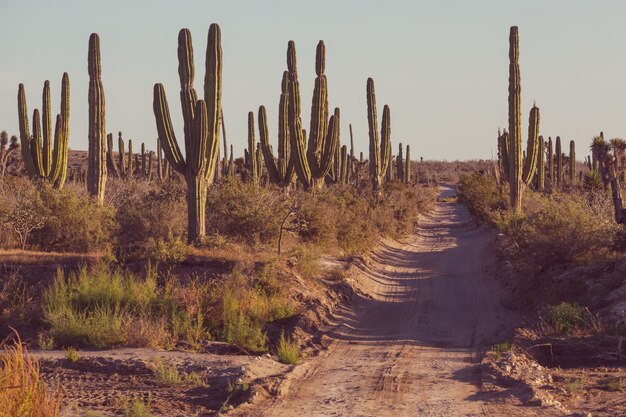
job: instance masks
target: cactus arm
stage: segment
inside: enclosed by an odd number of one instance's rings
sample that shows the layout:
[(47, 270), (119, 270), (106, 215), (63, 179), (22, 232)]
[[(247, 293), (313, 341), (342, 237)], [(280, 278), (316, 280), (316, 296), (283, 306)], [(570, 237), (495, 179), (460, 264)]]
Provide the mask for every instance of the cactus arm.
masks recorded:
[(222, 107), (222, 60), (221, 33), (219, 25), (211, 23), (208, 34), (207, 49), (205, 62), (206, 66), (204, 89), (204, 99), (207, 109), (209, 132), (208, 140), (206, 150), (207, 160), (209, 165), (206, 177), (208, 183), (212, 182), (214, 174), (214, 169), (217, 157), (217, 151), (220, 144), (220, 123)]
[(386, 175), (388, 167), (390, 170), (391, 152), (391, 119), (389, 106), (385, 105), (383, 109), (381, 132), (380, 152), (381, 170), (381, 175)]
[(536, 171), (538, 155), (538, 136), (540, 121), (540, 116), (539, 107), (533, 106), (530, 112), (529, 121), (529, 134), (527, 144), (526, 158), (523, 169), (522, 180), (525, 184), (529, 185), (534, 177)]
[[(269, 136), (266, 111), (264, 106), (260, 106), (258, 112), (258, 121), (259, 129), (260, 147), (263, 154), (265, 163), (268, 173), (271, 182), (276, 184), (280, 183), (282, 179), (280, 175), (270, 148), (268, 136)], [(279, 155), (282, 146), (279, 140)]]
[(30, 147), (31, 155), (36, 171), (36, 176), (40, 177), (45, 178), (45, 172), (43, 164), (42, 151), (41, 142), (42, 144), (42, 138), (41, 140), (42, 132), (41, 123), (39, 110), (35, 109), (33, 113), (33, 125), (32, 129), (33, 131), (33, 135), (30, 142)]
[[(54, 182), (54, 187), (58, 189), (62, 188), (66, 180), (67, 172), (69, 145), (69, 126), (65, 126), (69, 123), (69, 77), (67, 73), (64, 73), (62, 78), (61, 97), (61, 112), (57, 117), (55, 126), (54, 147), (52, 158), (51, 170), (49, 175), (49, 179)], [(56, 128), (60, 125), (61, 129), (57, 137)]]
[(42, 98), (42, 134), (43, 138), (42, 147), (42, 169), (44, 178), (50, 176), (52, 161), (52, 140), (53, 140), (51, 128), (50, 90), (50, 84), (48, 79), (44, 83)]
[(34, 164), (30, 147), (30, 139), (31, 139), (26, 98), (25, 93), (24, 85), (20, 83), (18, 87), (18, 117), (22, 158), (27, 171), (30, 176), (34, 176), (38, 174), (38, 172)]
[(195, 107), (194, 114), (195, 114), (189, 151), (187, 157), (187, 162), (188, 174), (196, 176), (198, 175), (206, 177), (207, 175), (206, 171), (209, 166), (205, 150), (207, 146), (209, 131), (207, 108), (204, 100), (198, 100)]
[(538, 141), (538, 149), (537, 172), (537, 188), (539, 191), (543, 191), (545, 187), (545, 142), (543, 136), (539, 136)]
[[(162, 84), (157, 83), (154, 87), (154, 97), (153, 106), (158, 134), (164, 153), (170, 164), (177, 172), (184, 174), (186, 170), (186, 165), (174, 133), (172, 125), (166, 96)], [(129, 166), (129, 174), (133, 175), (132, 173)]]

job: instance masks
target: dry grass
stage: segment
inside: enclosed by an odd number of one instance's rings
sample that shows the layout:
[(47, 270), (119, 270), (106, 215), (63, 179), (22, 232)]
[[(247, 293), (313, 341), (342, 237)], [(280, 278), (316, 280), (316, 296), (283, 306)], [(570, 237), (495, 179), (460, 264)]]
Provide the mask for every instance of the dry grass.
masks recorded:
[(35, 265), (51, 264), (49, 265), (65, 264), (94, 263), (105, 255), (101, 253), (94, 253), (86, 254), (66, 252), (46, 252), (26, 250), (16, 249), (0, 249), (0, 264)]
[(16, 340), (12, 343), (4, 342), (3, 351), (0, 355), (0, 409), (5, 416), (52, 417), (59, 417), (61, 397), (60, 391), (51, 390), (46, 386), (41, 377), (39, 365), (36, 359), (30, 355), (22, 343), (17, 333)]

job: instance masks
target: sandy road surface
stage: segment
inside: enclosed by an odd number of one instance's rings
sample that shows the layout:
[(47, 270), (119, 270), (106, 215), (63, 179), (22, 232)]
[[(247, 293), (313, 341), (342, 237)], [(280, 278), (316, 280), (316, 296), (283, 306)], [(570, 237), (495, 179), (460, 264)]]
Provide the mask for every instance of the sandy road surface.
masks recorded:
[[(418, 232), (404, 243), (389, 241), (373, 254), (372, 262), (362, 268), (357, 279), (360, 288), (366, 294), (339, 315), (340, 325), (329, 335), (335, 340), (328, 352), (315, 360), (301, 379), (293, 382), (289, 393), (252, 414), (259, 416), (464, 416), (497, 415), (483, 399), (478, 387), (479, 369), (473, 360), (483, 345), (515, 324), (515, 316), (501, 305), (499, 291), (485, 272), (486, 265), (491, 261), (493, 236), (488, 230), (473, 226), (464, 205), (441, 202), (431, 214), (421, 222)], [(454, 190), (443, 187), (440, 197), (453, 196)]]

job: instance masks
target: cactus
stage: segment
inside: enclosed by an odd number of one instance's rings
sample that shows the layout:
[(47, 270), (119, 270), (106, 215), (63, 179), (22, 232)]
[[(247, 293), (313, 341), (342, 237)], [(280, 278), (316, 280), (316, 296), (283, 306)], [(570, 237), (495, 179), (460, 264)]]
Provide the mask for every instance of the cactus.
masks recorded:
[(44, 83), (42, 98), (43, 129), (39, 117), (39, 111), (35, 110), (33, 114), (33, 136), (30, 135), (28, 117), (28, 113), (24, 87), (21, 83), (18, 88), (18, 111), (20, 135), (23, 161), (29, 176), (44, 178), (53, 183), (56, 189), (61, 189), (66, 181), (68, 158), (70, 94), (69, 77), (65, 72), (62, 77), (61, 98), (61, 106), (60, 113), (56, 116), (54, 137), (51, 130), (50, 89), (49, 80)]
[(298, 179), (306, 188), (322, 186), (324, 178), (330, 171), (336, 144), (339, 140), (340, 124), (340, 114), (339, 109), (335, 108), (334, 115), (329, 118), (327, 81), (325, 72), (325, 47), (323, 41), (319, 41), (316, 52), (316, 77), (311, 109), (310, 133), (307, 147), (306, 133), (302, 128), (302, 123), (300, 113), (300, 106), (299, 83), (297, 74), (295, 44), (289, 40), (287, 58), (289, 76), (288, 117), (289, 133), (291, 149), (291, 156)]
[(551, 137), (550, 136), (548, 140), (547, 159), (547, 178), (550, 188), (551, 189), (552, 189), (554, 181), (554, 160), (553, 145)]
[(95, 197), (101, 206), (104, 202), (104, 197), (107, 174), (106, 157), (106, 137), (105, 114), (105, 98), (101, 75), (100, 42), (98, 34), (94, 33), (90, 35), (89, 44), (88, 65), (89, 79), (89, 129), (88, 138), (89, 144), (88, 157), (87, 188), (90, 194)]
[(534, 104), (531, 110), (529, 118), (529, 134), (526, 153), (527, 157), (523, 160), (521, 123), (521, 83), (519, 63), (519, 41), (518, 28), (514, 25), (510, 28), (509, 45), (509, 57), (510, 63), (509, 67), (508, 108), (508, 159), (509, 167), (508, 178), (509, 182), (511, 207), (515, 212), (521, 212), (521, 204), (524, 187), (530, 184), (535, 174), (538, 154), (539, 110)]
[(355, 175), (355, 164), (356, 160), (355, 157), (354, 144), (352, 126), (353, 125), (349, 124), (350, 140), (350, 149), (349, 168), (350, 176), (349, 181), (352, 180)]
[(397, 176), (399, 180), (399, 181), (404, 182), (404, 170), (403, 151), (403, 147), (402, 143), (399, 143), (399, 147), (398, 154), (396, 158), (396, 164)]
[(561, 181), (563, 177), (562, 174), (563, 162), (563, 158), (562, 160), (563, 155), (561, 145), (561, 141), (559, 136), (557, 136), (555, 142), (555, 147), (556, 169), (555, 180), (556, 188), (559, 189), (561, 188)]
[(575, 143), (572, 139), (570, 142), (569, 164), (569, 172), (570, 182), (573, 186), (575, 181), (576, 167)]
[(503, 181), (509, 181), (510, 163), (509, 140), (509, 136), (506, 130), (502, 133), (498, 132), (498, 157), (500, 173), (500, 176)]
[(544, 162), (545, 154), (545, 142), (543, 136), (539, 136), (538, 150), (537, 171), (536, 177), (537, 181), (536, 186), (537, 190), (543, 191), (545, 187), (545, 160)]
[(248, 114), (248, 147), (246, 151), (246, 156), (245, 161), (249, 176), (250, 180), (254, 183), (258, 183), (259, 179), (258, 175), (256, 142), (255, 135), (254, 114), (251, 110)]
[(258, 115), (260, 145), (270, 181), (281, 186), (286, 186), (290, 185), (295, 177), (294, 166), (291, 159), (288, 118), (289, 104), (289, 72), (284, 70), (281, 85), (281, 93), (279, 103), (278, 138), (278, 153), (277, 162), (274, 157), (269, 140), (268, 128), (266, 111), (264, 106), (259, 106)]
[(410, 145), (406, 145), (405, 165), (404, 170), (404, 174), (403, 183), (408, 185), (410, 181), (411, 175), (411, 170), (410, 149)]
[(390, 137), (391, 131), (390, 112), (389, 107), (385, 105), (383, 111), (381, 134), (380, 141), (378, 135), (376, 101), (374, 83), (373, 78), (368, 78), (366, 90), (369, 133), (369, 149), (370, 155), (369, 159), (370, 171), (370, 175), (374, 192), (379, 192), (383, 179), (386, 175), (389, 162), (389, 155), (391, 152), (391, 142)]
[(121, 178), (121, 172), (118, 166), (116, 159), (114, 155), (113, 146), (113, 133), (108, 133), (107, 136), (107, 149), (106, 156), (107, 168), (107, 172), (111, 174), (116, 177)]
[(178, 44), (179, 75), (181, 87), (180, 95), (184, 122), (184, 139), (186, 159), (181, 152), (173, 130), (164, 88), (162, 84), (154, 84), (154, 110), (158, 134), (167, 159), (175, 170), (184, 175), (187, 186), (188, 226), (188, 243), (194, 243), (202, 240), (206, 233), (205, 217), (206, 213), (206, 194), (208, 185), (213, 179), (219, 144), (221, 104), (222, 58), (220, 27), (216, 24), (212, 24), (209, 29), (205, 63), (206, 69), (204, 84), (204, 100), (198, 100), (193, 84), (194, 78), (194, 66), (191, 33), (187, 28), (179, 31)]

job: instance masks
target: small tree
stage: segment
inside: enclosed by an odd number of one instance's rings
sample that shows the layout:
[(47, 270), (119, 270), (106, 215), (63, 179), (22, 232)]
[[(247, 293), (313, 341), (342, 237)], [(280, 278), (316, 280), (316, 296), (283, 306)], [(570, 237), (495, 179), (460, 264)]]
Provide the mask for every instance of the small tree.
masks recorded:
[(29, 234), (35, 230), (43, 228), (44, 224), (44, 219), (32, 209), (28, 208), (29, 209), (15, 209), (10, 212), (7, 217), (8, 222), (18, 236), (23, 250), (25, 249)]

